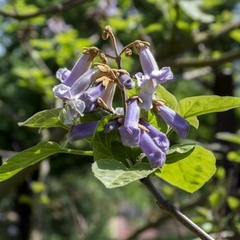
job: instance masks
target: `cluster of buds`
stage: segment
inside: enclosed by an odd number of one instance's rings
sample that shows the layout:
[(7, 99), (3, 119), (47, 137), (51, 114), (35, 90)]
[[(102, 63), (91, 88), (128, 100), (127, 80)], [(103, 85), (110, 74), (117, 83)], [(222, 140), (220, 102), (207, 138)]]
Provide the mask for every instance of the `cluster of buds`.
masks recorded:
[[(115, 56), (111, 56), (103, 52), (95, 47), (85, 48), (82, 56), (77, 62), (71, 71), (65, 68), (58, 69), (56, 76), (62, 83), (53, 88), (54, 95), (63, 100), (66, 113), (65, 124), (71, 124), (71, 129), (68, 136), (69, 141), (71, 142), (92, 136), (97, 128), (99, 121), (93, 121), (85, 123), (76, 124), (76, 121), (87, 112), (92, 112), (101, 109), (112, 115), (112, 119), (105, 126), (105, 132), (108, 133), (113, 130), (117, 130), (121, 141), (124, 146), (139, 146), (146, 155), (152, 168), (162, 167), (166, 159), (166, 154), (170, 145), (167, 135), (147, 122), (142, 115), (142, 113), (151, 109), (157, 113), (179, 136), (183, 138), (187, 137), (189, 129), (189, 125), (186, 120), (173, 110), (166, 106), (164, 99), (155, 99), (154, 94), (159, 84), (163, 84), (173, 78), (173, 74), (170, 67), (159, 68), (150, 50), (148, 42), (138, 40), (128, 45), (119, 53), (116, 44), (115, 38), (111, 30), (110, 26), (106, 26), (103, 34), (103, 38), (112, 40), (115, 52)], [(143, 72), (136, 73), (133, 80), (127, 71), (121, 68), (121, 55), (131, 56), (132, 52), (132, 47), (139, 56), (140, 62)], [(113, 109), (112, 103), (115, 92), (116, 86), (121, 89), (123, 106)], [(130, 96), (127, 100), (126, 93), (126, 89), (133, 89), (137, 83), (139, 90), (139, 95)], [(117, 65), (116, 69), (110, 68), (107, 64), (108, 58), (114, 59)], [(92, 63), (97, 56), (101, 59), (102, 63)]]

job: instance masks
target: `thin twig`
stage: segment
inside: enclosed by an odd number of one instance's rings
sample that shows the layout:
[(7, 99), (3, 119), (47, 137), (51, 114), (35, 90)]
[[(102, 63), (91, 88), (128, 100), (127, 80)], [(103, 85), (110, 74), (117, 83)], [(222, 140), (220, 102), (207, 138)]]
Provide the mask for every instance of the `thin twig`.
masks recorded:
[(144, 178), (140, 180), (147, 188), (150, 191), (157, 201), (158, 206), (162, 209), (166, 211), (173, 217), (181, 223), (186, 227), (193, 233), (201, 239), (206, 240), (215, 240), (205, 232), (188, 218), (182, 213), (169, 201), (164, 198), (157, 190), (149, 178)]
[[(127, 239), (124, 240), (132, 240), (137, 239), (138, 236), (145, 231), (151, 228), (155, 228), (169, 220), (170, 217), (171, 219), (171, 215), (170, 215), (166, 213), (162, 214), (161, 212), (161, 216), (155, 220), (147, 223), (141, 227), (137, 229), (129, 235)], [(184, 211), (192, 211), (192, 209), (201, 203), (201, 204), (205, 202), (207, 198), (205, 197), (207, 196), (202, 196), (192, 202), (185, 205), (181, 206), (181, 210)]]
[(44, 14), (50, 14), (67, 11), (68, 10), (73, 8), (87, 1), (88, 0), (71, 0), (55, 5), (41, 9), (33, 13), (27, 14), (22, 15), (7, 11), (0, 9), (0, 15), (4, 16), (5, 17), (9, 17), (14, 18), (20, 20), (24, 20), (37, 17)]
[(226, 36), (229, 32), (240, 27), (240, 20), (235, 22), (227, 23), (222, 25), (220, 30), (212, 30), (212, 29), (201, 32), (195, 33), (192, 37), (190, 36), (183, 41), (179, 41), (178, 44), (174, 44), (171, 42), (166, 42), (161, 48), (161, 50), (156, 57), (160, 62), (162, 59), (170, 57), (175, 55), (184, 51), (188, 51), (193, 48), (197, 46), (201, 43), (205, 43), (211, 41), (221, 38), (222, 36)]
[(214, 66), (222, 64), (228, 62), (230, 62), (240, 57), (240, 49), (236, 49), (223, 53), (219, 58), (207, 57), (202, 60), (197, 59), (199, 58), (183, 59), (180, 58), (180, 59), (159, 62), (161, 63), (158, 65), (165, 66), (169, 66), (173, 68), (180, 68), (195, 67)]

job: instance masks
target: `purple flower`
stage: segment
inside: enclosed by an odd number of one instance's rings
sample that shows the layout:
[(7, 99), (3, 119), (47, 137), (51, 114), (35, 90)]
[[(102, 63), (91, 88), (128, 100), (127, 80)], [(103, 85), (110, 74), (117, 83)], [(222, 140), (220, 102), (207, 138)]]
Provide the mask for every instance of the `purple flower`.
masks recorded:
[(87, 106), (92, 103), (96, 101), (102, 94), (105, 88), (102, 83), (98, 83), (91, 87), (80, 95), (79, 99), (80, 99), (85, 102), (86, 106)]
[(186, 138), (189, 132), (189, 125), (187, 121), (177, 113), (176, 112), (165, 105), (160, 104), (157, 108), (154, 108), (155, 110), (157, 109), (158, 114), (159, 114), (168, 125), (173, 128), (174, 131), (182, 138)]
[(97, 126), (99, 122), (100, 121), (91, 121), (93, 122), (88, 122), (72, 126), (68, 135), (68, 139), (71, 143), (78, 140), (82, 139), (87, 138), (93, 135)]
[(163, 67), (163, 68), (159, 70), (159, 68), (148, 46), (141, 42), (136, 44), (136, 48), (139, 54), (140, 58), (140, 62), (143, 70), (143, 74), (138, 72), (135, 76), (138, 82), (138, 85), (141, 89), (140, 94), (140, 98), (141, 98), (143, 102), (140, 106), (142, 108), (146, 110), (146, 111), (150, 109), (152, 106), (152, 96), (156, 89), (158, 85), (164, 83), (169, 80), (173, 78), (173, 74), (170, 68), (171, 67)]
[(165, 162), (166, 158), (166, 153), (161, 150), (155, 143), (149, 134), (143, 130), (141, 130), (141, 133), (139, 145), (142, 150), (146, 155), (149, 161), (151, 167), (154, 168), (162, 167)]
[(115, 93), (116, 85), (113, 81), (111, 82), (109, 82), (104, 91), (102, 95), (101, 96), (102, 99), (105, 103), (109, 110), (113, 112), (114, 114), (114, 110), (112, 106), (113, 98)]
[(155, 144), (165, 153), (168, 151), (170, 145), (169, 141), (167, 137), (164, 133), (160, 131), (152, 125), (145, 121), (141, 120), (140, 119), (140, 124), (141, 124), (146, 127), (149, 132), (148, 133), (149, 135), (152, 139)]
[(63, 100), (66, 104), (66, 108), (67, 112), (65, 122), (65, 124), (71, 124), (73, 119), (79, 116), (79, 115), (82, 116), (85, 109), (86, 105), (85, 101), (79, 98), (89, 87), (93, 81), (97, 78), (101, 71), (97, 68), (93, 68), (89, 70), (78, 79), (71, 87), (66, 85), (62, 83), (54, 87), (53, 90), (55, 96)]
[(98, 53), (98, 49), (94, 47), (90, 48), (86, 48), (83, 52), (83, 54), (81, 57), (76, 63), (70, 72), (67, 68), (61, 68), (57, 71), (56, 76), (60, 81), (66, 85), (71, 87), (89, 68), (91, 65), (93, 60), (96, 56)]
[(140, 140), (140, 130), (138, 127), (139, 118), (140, 114), (140, 110), (138, 102), (140, 100), (137, 98), (130, 98), (129, 101), (124, 120), (124, 125), (120, 127), (119, 128), (119, 132), (121, 136), (121, 140), (123, 144), (123, 145), (127, 146), (131, 145), (130, 146), (138, 145)]
[(122, 85), (127, 89), (131, 89), (135, 86), (135, 82), (133, 81), (129, 75), (130, 74), (124, 73), (120, 73), (119, 80)]
[(118, 129), (121, 125), (118, 120), (119, 119), (115, 119), (111, 121), (109, 121), (106, 125), (105, 123), (104, 130), (107, 134), (108, 133), (112, 131), (113, 130)]

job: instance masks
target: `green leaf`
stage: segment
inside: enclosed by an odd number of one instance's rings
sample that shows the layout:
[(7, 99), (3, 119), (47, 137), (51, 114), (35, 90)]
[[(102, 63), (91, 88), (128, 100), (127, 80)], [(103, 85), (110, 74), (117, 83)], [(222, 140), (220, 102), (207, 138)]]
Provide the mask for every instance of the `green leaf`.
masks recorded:
[(240, 29), (236, 29), (232, 31), (229, 33), (229, 36), (233, 39), (238, 42), (240, 42)]
[(167, 102), (165, 104), (172, 109), (175, 110), (178, 103), (178, 102), (174, 95), (173, 95), (164, 88), (163, 86), (159, 85), (157, 89), (156, 88), (156, 93), (159, 98), (164, 100), (165, 101)]
[(25, 168), (38, 162), (54, 154), (59, 153), (66, 153), (84, 155), (92, 155), (92, 151), (81, 151), (77, 150), (61, 148), (60, 147), (57, 143), (51, 142), (41, 142), (35, 146), (25, 150), (11, 157), (0, 166), (0, 182), (6, 180)]
[(64, 109), (62, 108), (58, 108), (56, 109), (44, 110), (35, 114), (24, 122), (20, 122), (19, 125), (20, 126), (26, 126), (34, 128), (45, 128), (58, 127), (62, 127), (68, 130), (70, 129), (69, 126), (68, 126), (63, 123), (64, 121)]
[(127, 166), (131, 166), (136, 163), (142, 153), (141, 149), (139, 147), (131, 146), (125, 146), (119, 141), (113, 141), (111, 145), (111, 149), (113, 158), (118, 161), (123, 163)]
[(178, 1), (179, 5), (184, 12), (190, 17), (195, 20), (198, 20), (204, 23), (209, 23), (214, 21), (214, 15), (207, 14), (201, 11), (201, 9), (202, 1), (200, 0), (180, 0)]
[(214, 95), (210, 96), (205, 95), (203, 96), (191, 97), (180, 100), (176, 110), (185, 118), (187, 119), (190, 117), (198, 116), (210, 113), (219, 112), (225, 111), (231, 109), (238, 107), (240, 107), (240, 98), (236, 97), (228, 97), (230, 96), (222, 97)]
[(186, 153), (192, 150), (193, 150), (193, 149), (195, 146), (195, 144), (175, 144), (177, 145), (173, 145), (169, 150), (167, 153), (168, 157), (169, 156), (172, 154), (180, 154), (178, 153), (182, 154)]
[(216, 138), (221, 140), (228, 141), (233, 143), (240, 144), (240, 135), (227, 132), (220, 132), (216, 134)]
[(174, 154), (167, 155), (167, 159), (165, 165), (160, 169), (156, 170), (155, 174), (167, 182), (175, 186), (188, 192), (193, 193), (201, 187), (212, 177), (216, 170), (215, 163), (215, 158), (213, 154), (209, 151), (199, 146), (195, 146), (195, 147), (184, 153), (179, 153), (175, 152)]
[(236, 151), (230, 151), (227, 155), (228, 160), (231, 161), (235, 162), (240, 163), (240, 150)]
[(103, 118), (98, 125), (94, 134), (92, 141), (91, 140), (94, 156), (94, 160), (97, 161), (101, 159), (105, 159), (112, 158), (111, 146), (112, 140), (113, 142), (116, 138), (116, 131), (111, 131), (110, 133), (106, 133), (104, 132), (104, 128), (105, 124), (109, 122), (111, 120), (112, 116), (108, 116), (108, 117)]
[(97, 178), (108, 188), (112, 188), (121, 187), (126, 185), (132, 182), (143, 178), (147, 176), (155, 170), (151, 169), (148, 163), (140, 163), (130, 168), (128, 168), (122, 163), (118, 161), (111, 159), (104, 159), (102, 160), (96, 161), (92, 166), (92, 170), (96, 178)]

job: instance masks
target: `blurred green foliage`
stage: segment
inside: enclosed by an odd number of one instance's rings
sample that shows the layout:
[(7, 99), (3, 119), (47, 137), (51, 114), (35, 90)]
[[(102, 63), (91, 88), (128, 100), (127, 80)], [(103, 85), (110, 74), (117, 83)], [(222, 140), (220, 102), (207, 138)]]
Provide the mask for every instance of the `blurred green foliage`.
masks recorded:
[[(55, 76), (56, 71), (61, 67), (71, 68), (80, 55), (84, 47), (94, 45), (109, 52), (110, 43), (101, 39), (102, 28), (106, 25), (111, 25), (119, 42), (123, 46), (137, 39), (148, 40), (160, 66), (170, 65), (175, 75), (175, 79), (163, 86), (179, 100), (191, 96), (223, 93), (229, 95), (226, 87), (220, 90), (222, 81), (216, 85), (218, 72), (233, 76), (233, 87), (229, 82), (225, 85), (233, 88), (233, 93), (239, 94), (240, 69), (238, 57), (233, 57), (220, 63), (213, 62), (230, 51), (239, 52), (239, 25), (226, 30), (227, 26), (239, 22), (239, 1), (177, 0), (166, 1), (162, 0), (132, 1), (122, 0), (116, 1), (86, 1), (66, 11), (55, 11), (18, 21), (18, 15), (26, 15), (62, 2), (58, 0), (51, 1), (41, 0), (32, 1), (22, 0), (0, 2), (0, 9), (16, 15), (16, 18), (0, 13), (0, 104), (1, 108), (0, 143), (2, 160), (6, 157), (6, 150), (19, 152), (36, 144), (41, 140), (53, 140), (61, 144), (66, 133), (54, 129), (39, 132), (29, 128), (18, 126), (18, 122), (23, 122), (37, 112), (59, 106), (52, 93), (52, 87), (58, 83)], [(185, 240), (194, 236), (180, 227), (174, 232), (172, 231), (174, 223), (160, 211), (147, 191), (138, 183), (133, 183), (123, 188), (111, 190), (107, 189), (91, 174), (90, 167), (93, 157), (58, 154), (49, 159), (50, 173), (45, 169), (46, 175), (18, 175), (17, 179), (0, 183), (0, 223), (0, 239), (27, 239), (27, 236), (21, 236), (22, 226), (18, 224), (23, 216), (19, 204), (26, 204), (31, 210), (30, 218), (32, 219), (29, 230), (32, 234), (34, 229), (44, 239), (58, 240), (71, 239), (125, 239), (136, 230), (143, 226), (153, 231), (153, 239), (176, 239), (180, 234)], [(196, 193), (190, 195), (161, 181), (155, 183), (167, 198), (181, 207), (191, 218), (208, 232), (214, 232), (220, 236), (222, 231), (226, 231), (230, 234), (237, 234), (240, 219), (239, 210), (240, 174), (238, 145), (230, 144), (226, 138), (220, 142), (215, 138), (216, 127), (224, 118), (212, 114), (200, 117), (200, 126), (198, 130), (191, 128), (190, 138), (213, 151), (218, 160), (218, 169), (214, 178)], [(135, 54), (130, 58), (124, 60), (123, 67), (133, 74), (141, 70)], [(236, 113), (236, 121), (224, 122), (225, 132), (230, 131), (232, 125), (236, 132), (239, 128), (239, 113)], [(29, 187), (31, 194), (22, 191), (23, 181)], [(173, 134), (170, 139), (174, 144), (181, 141)], [(88, 142), (76, 143), (88, 150)], [(198, 66), (192, 64), (195, 60), (202, 64)], [(183, 59), (191, 61), (183, 66)], [(226, 154), (231, 161), (223, 160)], [(209, 62), (203, 63), (207, 58), (211, 58)], [(158, 222), (152, 228), (150, 223)], [(45, 170), (41, 164), (40, 172)], [(52, 26), (48, 20), (54, 20)], [(144, 238), (151, 239), (150, 235)]]

